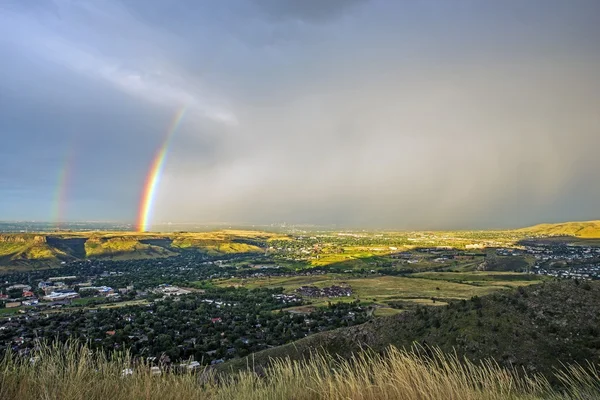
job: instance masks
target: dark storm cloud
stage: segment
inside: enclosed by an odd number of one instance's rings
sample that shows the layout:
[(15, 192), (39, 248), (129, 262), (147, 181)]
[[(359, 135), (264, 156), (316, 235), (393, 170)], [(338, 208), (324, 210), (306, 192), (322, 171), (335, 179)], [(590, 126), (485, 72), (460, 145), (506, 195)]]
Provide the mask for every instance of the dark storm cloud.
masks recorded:
[(258, 223), (285, 222), (397, 228), (505, 227), (544, 221), (597, 218), (598, 181), (600, 137), (600, 51), (598, 47), (597, 2), (519, 1), (494, 2), (429, 0), (416, 2), (368, 1), (268, 1), (196, 2), (76, 1), (58, 0), (52, 3), (11, 2), (0, 6), (0, 219), (49, 219), (60, 172), (68, 156), (72, 159), (66, 218), (134, 220), (147, 171), (178, 110), (188, 109), (171, 145), (155, 204), (155, 221), (220, 221)]
[(288, 19), (296, 19), (308, 22), (324, 22), (339, 17), (352, 8), (369, 0), (328, 0), (324, 1), (320, 0), (253, 0), (260, 8), (272, 18), (285, 20)]

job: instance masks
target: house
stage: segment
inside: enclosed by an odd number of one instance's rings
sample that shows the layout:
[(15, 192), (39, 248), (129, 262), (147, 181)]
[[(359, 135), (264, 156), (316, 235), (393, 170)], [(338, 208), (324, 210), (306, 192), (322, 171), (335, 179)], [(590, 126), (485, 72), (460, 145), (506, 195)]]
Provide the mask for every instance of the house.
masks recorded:
[(220, 317), (214, 317), (216, 318), (211, 318), (211, 322), (214, 323), (220, 323), (222, 322), (222, 318)]
[(99, 294), (106, 296), (107, 296), (114, 293), (114, 291), (111, 287), (103, 286), (99, 288), (98, 289)]
[(31, 291), (23, 291), (23, 297), (33, 297), (34, 295), (35, 294)]
[(201, 365), (198, 361), (191, 361), (187, 366), (188, 369), (196, 369), (202, 366)]
[(116, 333), (116, 331), (112, 330), (110, 330), (105, 333), (109, 336), (114, 336)]

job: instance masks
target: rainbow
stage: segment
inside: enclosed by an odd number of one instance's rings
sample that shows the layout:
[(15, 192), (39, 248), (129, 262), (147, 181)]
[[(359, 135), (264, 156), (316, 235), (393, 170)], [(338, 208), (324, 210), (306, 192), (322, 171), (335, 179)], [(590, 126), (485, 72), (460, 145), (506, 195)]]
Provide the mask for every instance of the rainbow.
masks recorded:
[(186, 107), (182, 107), (175, 115), (170, 124), (165, 138), (162, 144), (159, 148), (153, 160), (146, 179), (141, 198), (137, 221), (137, 228), (138, 232), (145, 232), (149, 229), (154, 200), (168, 153), (168, 150), (174, 135), (181, 123), (186, 112)]

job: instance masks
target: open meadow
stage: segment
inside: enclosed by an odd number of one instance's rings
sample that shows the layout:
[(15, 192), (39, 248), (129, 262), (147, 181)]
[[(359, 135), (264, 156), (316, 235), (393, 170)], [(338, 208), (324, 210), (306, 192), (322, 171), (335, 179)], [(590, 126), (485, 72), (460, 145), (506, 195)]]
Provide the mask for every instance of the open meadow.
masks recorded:
[(310, 299), (316, 304), (321, 304), (330, 301), (358, 301), (368, 304), (378, 304), (382, 306), (388, 306), (395, 303), (405, 302), (423, 305), (442, 305), (451, 300), (469, 299), (474, 296), (483, 296), (497, 291), (540, 282), (543, 278), (524, 274), (492, 272), (455, 273), (451, 272), (427, 273), (414, 273), (408, 276), (373, 276), (359, 277), (342, 274), (331, 274), (285, 277), (247, 278), (233, 278), (221, 280), (214, 283), (222, 287), (244, 287), (249, 289), (262, 288), (283, 288), (286, 293), (293, 293), (302, 286), (314, 286), (318, 288), (324, 288), (336, 285), (349, 285), (353, 292), (350, 296), (333, 299), (325, 298)]

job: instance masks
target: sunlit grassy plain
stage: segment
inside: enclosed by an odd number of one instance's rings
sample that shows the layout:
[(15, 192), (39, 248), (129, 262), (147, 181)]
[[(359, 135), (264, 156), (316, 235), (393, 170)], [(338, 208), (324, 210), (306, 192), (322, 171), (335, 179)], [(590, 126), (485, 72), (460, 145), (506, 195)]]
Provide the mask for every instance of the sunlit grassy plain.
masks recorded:
[[(432, 305), (444, 305), (443, 300), (453, 300), (468, 299), (474, 296), (482, 296), (501, 290), (530, 284), (539, 283), (541, 278), (525, 274), (494, 272), (479, 272), (463, 273), (439, 272), (437, 273), (417, 273), (409, 277), (397, 276), (381, 276), (359, 277), (337, 274), (310, 275), (306, 276), (250, 278), (249, 279), (233, 278), (217, 281), (217, 286), (239, 286), (251, 289), (256, 288), (273, 288), (282, 287), (286, 292), (291, 293), (299, 287), (309, 285), (321, 288), (336, 285), (347, 284), (351, 286), (353, 293), (350, 297), (337, 298), (333, 301), (351, 301), (358, 300), (370, 303), (374, 302), (384, 305), (396, 301), (401, 301)], [(330, 299), (313, 299), (313, 304), (318, 305), (325, 303)], [(438, 299), (434, 304), (432, 298)]]
[[(0, 362), (0, 398), (4, 400), (71, 400), (190, 399), (266, 399), (327, 400), (348, 399), (366, 400), (391, 399), (466, 399), (470, 400), (487, 399), (593, 399), (600, 395), (600, 376), (597, 370), (578, 366), (569, 368), (557, 375), (563, 386), (559, 389), (551, 387), (546, 379), (537, 375), (527, 375), (521, 371), (503, 369), (492, 361), (477, 365), (436, 351), (426, 356), (424, 350), (401, 351), (391, 347), (384, 356), (364, 353), (347, 360), (337, 361), (325, 356), (316, 356), (304, 362), (278, 360), (260, 376), (248, 370), (229, 375), (217, 375), (210, 371), (176, 373), (165, 370), (159, 375), (153, 375), (145, 362), (135, 363), (126, 354), (118, 353), (109, 356), (72, 344), (43, 346), (31, 357), (20, 358), (8, 353)], [(131, 368), (132, 375), (124, 375), (123, 371)]]

